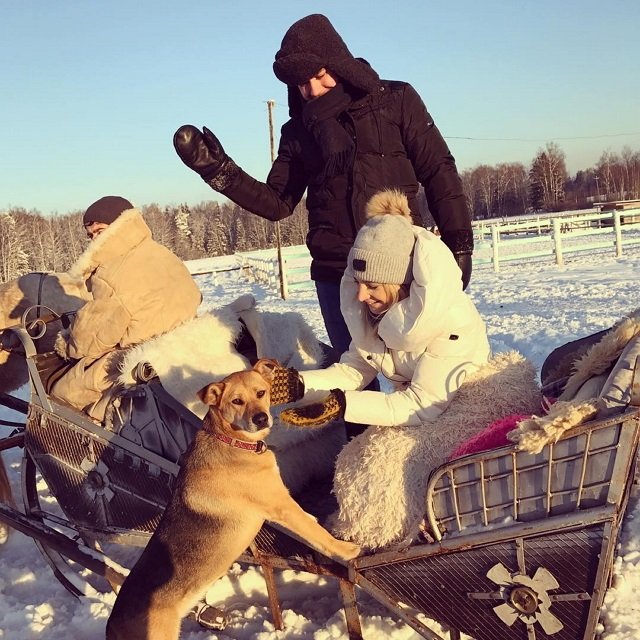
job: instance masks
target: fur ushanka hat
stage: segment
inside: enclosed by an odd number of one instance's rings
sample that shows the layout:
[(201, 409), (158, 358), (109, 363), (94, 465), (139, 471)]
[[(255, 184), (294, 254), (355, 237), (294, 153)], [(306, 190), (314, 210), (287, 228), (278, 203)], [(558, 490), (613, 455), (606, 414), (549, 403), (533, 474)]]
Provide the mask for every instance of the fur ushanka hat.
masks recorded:
[(358, 281), (380, 284), (408, 284), (412, 279), (412, 262), (415, 239), (408, 201), (405, 194), (396, 190), (385, 190), (374, 195), (366, 205), (367, 223), (359, 230), (348, 258), (348, 267), (353, 275)]
[(376, 89), (379, 82), (379, 76), (366, 62), (353, 56), (342, 39), (326, 16), (319, 14), (312, 14), (297, 21), (288, 29), (276, 54), (273, 69), (277, 78), (290, 87), (290, 107), (292, 102), (291, 89), (297, 90), (297, 86), (303, 84), (311, 78), (323, 67), (329, 69), (341, 80), (355, 88), (368, 93)]

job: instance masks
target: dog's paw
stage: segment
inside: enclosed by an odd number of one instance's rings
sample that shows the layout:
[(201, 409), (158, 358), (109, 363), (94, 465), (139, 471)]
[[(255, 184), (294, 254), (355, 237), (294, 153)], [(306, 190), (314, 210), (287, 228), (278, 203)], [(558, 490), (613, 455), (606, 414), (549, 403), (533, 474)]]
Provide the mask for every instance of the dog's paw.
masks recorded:
[(335, 549), (336, 553), (341, 560), (347, 561), (351, 560), (359, 556), (361, 552), (361, 547), (357, 544), (351, 542), (343, 541), (339, 541), (339, 546)]

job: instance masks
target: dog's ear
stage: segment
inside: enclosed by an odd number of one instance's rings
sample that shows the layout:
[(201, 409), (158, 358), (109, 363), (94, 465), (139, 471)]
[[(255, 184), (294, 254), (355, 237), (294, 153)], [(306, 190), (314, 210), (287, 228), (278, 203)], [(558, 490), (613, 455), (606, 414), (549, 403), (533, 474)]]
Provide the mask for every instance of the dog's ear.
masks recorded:
[(216, 383), (212, 383), (199, 390), (197, 394), (200, 400), (205, 404), (209, 406), (217, 406), (224, 390), (224, 383), (220, 382)]
[(277, 360), (264, 358), (259, 360), (253, 365), (253, 370), (260, 374), (267, 381), (271, 382), (273, 378), (274, 371), (277, 367), (281, 367)]

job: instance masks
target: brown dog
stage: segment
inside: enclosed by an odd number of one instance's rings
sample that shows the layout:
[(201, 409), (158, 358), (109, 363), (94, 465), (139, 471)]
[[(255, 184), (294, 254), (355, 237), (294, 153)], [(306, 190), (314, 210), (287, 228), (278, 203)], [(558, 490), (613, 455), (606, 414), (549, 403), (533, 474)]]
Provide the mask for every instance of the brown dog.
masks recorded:
[(121, 588), (107, 624), (106, 640), (174, 640), (178, 639), (181, 620), (215, 581), (225, 574), (234, 561), (247, 549), (265, 521), (280, 524), (321, 552), (335, 559), (345, 561), (358, 556), (359, 546), (335, 539), (293, 500), (281, 479), (274, 454), (263, 443), (272, 425), (270, 411), (270, 380), (277, 361), (264, 359), (257, 362), (253, 369), (232, 374), (219, 383), (210, 384), (199, 392), (200, 399), (211, 407), (185, 457), (171, 499), (153, 536)]

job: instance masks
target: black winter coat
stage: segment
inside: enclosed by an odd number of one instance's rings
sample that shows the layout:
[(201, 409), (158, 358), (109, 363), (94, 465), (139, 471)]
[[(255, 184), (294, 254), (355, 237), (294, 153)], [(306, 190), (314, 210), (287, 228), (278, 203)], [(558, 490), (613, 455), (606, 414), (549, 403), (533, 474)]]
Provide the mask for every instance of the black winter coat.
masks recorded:
[(320, 150), (299, 117), (294, 116), (282, 127), (278, 154), (265, 184), (257, 181), (240, 169), (223, 194), (245, 209), (272, 221), (280, 220), (292, 214), (306, 190), (309, 221), (307, 244), (312, 257), (311, 276), (313, 280), (339, 282), (345, 268), (348, 254), (358, 230), (365, 222), (365, 205), (369, 198), (382, 189), (396, 188), (406, 193), (415, 223), (421, 225), (417, 195), (420, 184), (424, 187), (429, 208), (445, 242), (454, 253), (470, 253), (473, 248), (470, 216), (454, 159), (417, 92), (409, 83), (381, 80), (376, 91), (352, 102), (340, 121), (356, 141), (356, 154), (350, 174), (325, 178)]

